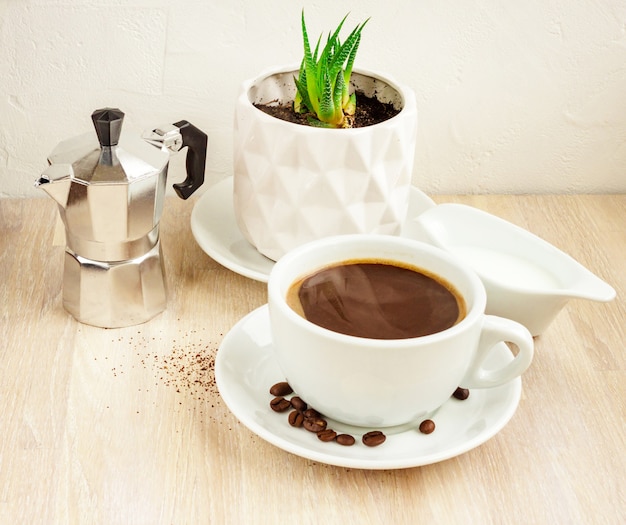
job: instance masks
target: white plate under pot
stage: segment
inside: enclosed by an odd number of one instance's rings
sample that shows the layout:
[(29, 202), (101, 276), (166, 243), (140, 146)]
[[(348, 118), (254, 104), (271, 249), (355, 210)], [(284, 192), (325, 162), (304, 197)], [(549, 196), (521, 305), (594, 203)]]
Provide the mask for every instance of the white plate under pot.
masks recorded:
[[(262, 282), (267, 282), (270, 272), (274, 265), (273, 261), (259, 253), (244, 237), (237, 226), (233, 204), (233, 177), (228, 177), (207, 189), (195, 204), (191, 217), (191, 229), (196, 241), (203, 251), (221, 265), (243, 276)], [(414, 238), (414, 220), (420, 213), (436, 205), (431, 199), (417, 188), (411, 187), (409, 210), (402, 234)]]

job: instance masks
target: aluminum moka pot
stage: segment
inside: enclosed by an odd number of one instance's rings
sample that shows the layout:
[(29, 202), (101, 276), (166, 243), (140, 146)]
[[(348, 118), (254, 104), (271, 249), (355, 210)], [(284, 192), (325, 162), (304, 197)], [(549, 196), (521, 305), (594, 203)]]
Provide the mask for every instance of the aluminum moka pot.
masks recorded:
[(180, 198), (186, 199), (203, 184), (207, 143), (207, 135), (187, 122), (182, 121), (146, 132), (143, 137), (122, 134), (123, 112), (112, 107), (94, 111), (92, 118), (96, 131), (61, 142), (48, 157), (49, 166), (35, 183), (57, 202), (65, 228), (66, 244), (63, 283), (63, 304), (65, 309), (80, 322), (101, 327), (113, 328), (144, 323), (166, 308), (166, 285), (159, 231), (159, 223), (164, 203), (169, 154), (188, 146), (186, 163), (187, 175), (185, 182), (173, 185)]

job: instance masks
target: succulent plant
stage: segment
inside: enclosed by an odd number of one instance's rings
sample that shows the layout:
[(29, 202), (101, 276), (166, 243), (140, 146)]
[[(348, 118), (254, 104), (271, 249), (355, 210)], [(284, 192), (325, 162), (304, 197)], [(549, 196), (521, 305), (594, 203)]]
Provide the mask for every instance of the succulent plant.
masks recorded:
[(307, 117), (311, 125), (323, 127), (351, 127), (356, 107), (356, 93), (350, 93), (350, 79), (355, 58), (359, 45), (362, 31), (369, 18), (361, 24), (356, 26), (342, 44), (339, 38), (339, 34), (348, 15), (343, 18), (334, 32), (329, 33), (325, 46), (320, 50), (321, 34), (312, 53), (311, 49), (303, 9), (302, 14), (302, 32), (304, 48), (304, 56), (301, 63), (298, 78), (294, 78), (297, 90), (294, 102), (294, 111), (301, 113), (312, 113)]

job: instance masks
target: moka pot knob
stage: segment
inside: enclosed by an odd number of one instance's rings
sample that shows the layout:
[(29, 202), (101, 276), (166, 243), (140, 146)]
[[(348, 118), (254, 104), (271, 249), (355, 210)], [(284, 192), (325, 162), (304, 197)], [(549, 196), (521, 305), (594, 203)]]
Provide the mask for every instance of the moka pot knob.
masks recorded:
[(91, 116), (101, 147), (107, 147), (116, 146), (119, 142), (124, 116), (123, 112), (117, 108), (103, 108), (94, 111)]

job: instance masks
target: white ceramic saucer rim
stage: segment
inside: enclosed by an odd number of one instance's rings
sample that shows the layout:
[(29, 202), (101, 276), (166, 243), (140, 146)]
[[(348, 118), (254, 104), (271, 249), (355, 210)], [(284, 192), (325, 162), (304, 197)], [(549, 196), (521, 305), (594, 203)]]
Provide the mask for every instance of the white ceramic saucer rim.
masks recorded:
[[(267, 304), (243, 317), (225, 337), (217, 353), (215, 368), (216, 383), (224, 402), (237, 419), (254, 433), (268, 442), (290, 453), (318, 462), (342, 467), (376, 470), (410, 468), (439, 462), (467, 452), (489, 440), (507, 424), (516, 411), (521, 395), (521, 378), (495, 389), (474, 390), (467, 401), (449, 400), (433, 418), (438, 426), (432, 435), (422, 435), (416, 429), (401, 431), (386, 429), (387, 440), (381, 447), (369, 448), (358, 442), (352, 447), (342, 447), (334, 443), (322, 443), (305, 430), (290, 427), (284, 414), (275, 414), (269, 407), (269, 386), (284, 379), (272, 355)], [(492, 354), (496, 361), (509, 360), (513, 357), (505, 344), (500, 343)], [(464, 411), (477, 413), (478, 417), (450, 424), (453, 414)], [(459, 427), (466, 432), (485, 424), (468, 439), (459, 441)], [(336, 430), (342, 431), (342, 425), (331, 422)], [(453, 443), (441, 446), (446, 437)]]
[[(191, 217), (191, 229), (196, 241), (203, 251), (221, 265), (241, 275), (257, 281), (267, 282), (269, 273), (273, 266), (274, 262), (260, 254), (255, 248), (246, 241), (237, 226), (232, 202), (233, 178), (229, 177), (209, 187), (198, 200), (194, 206)], [(239, 259), (235, 258), (227, 244), (227, 236), (233, 242), (240, 242), (245, 252), (245, 256)]]
[[(274, 262), (261, 254), (245, 240), (237, 225), (232, 202), (233, 176), (224, 179), (209, 187), (197, 201), (191, 214), (191, 229), (196, 241), (203, 251), (221, 265), (243, 276), (262, 282), (267, 282)], [(429, 197), (416, 187), (412, 186), (409, 216), (403, 229), (409, 237), (413, 237), (413, 233), (407, 230), (412, 228), (414, 218), (426, 210), (436, 205)], [(237, 243), (244, 252), (242, 256), (236, 257), (230, 248), (229, 244)]]

